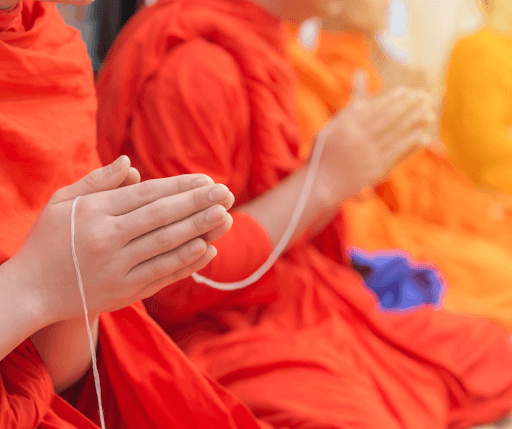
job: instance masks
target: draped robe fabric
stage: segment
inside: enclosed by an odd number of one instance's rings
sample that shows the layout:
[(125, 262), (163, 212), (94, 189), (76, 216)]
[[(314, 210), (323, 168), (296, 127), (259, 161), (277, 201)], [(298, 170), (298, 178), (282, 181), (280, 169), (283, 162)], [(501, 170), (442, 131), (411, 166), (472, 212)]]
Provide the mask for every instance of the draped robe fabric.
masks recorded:
[[(170, 286), (145, 302), (147, 310), (200, 368), (245, 401), (258, 418), (277, 428), (461, 428), (498, 419), (512, 409), (512, 352), (508, 332), (493, 321), (463, 317), (429, 309), (403, 314), (382, 314), (359, 277), (347, 263), (342, 218), (338, 217), (318, 237), (306, 234), (257, 283), (242, 290), (230, 292), (215, 290), (188, 279)], [(136, 14), (120, 34), (99, 77), (97, 88), (99, 99), (99, 153), (105, 163), (122, 153), (129, 154), (145, 178), (201, 171), (232, 188), (239, 206), (271, 188), (300, 166), (300, 133), (296, 122), (291, 65), (286, 61), (282, 23), (248, 0), (162, 0)], [(252, 273), (271, 251), (268, 235), (255, 219), (234, 211), (234, 227), (216, 243), (218, 255), (201, 274), (219, 281), (237, 281)]]
[[(408, 252), (417, 260), (432, 263), (441, 271), (448, 287), (443, 302), (445, 309), (455, 312), (491, 317), (512, 331), (512, 308), (510, 304), (512, 269), (512, 198), (505, 194), (490, 193), (477, 189), (459, 168), (452, 163), (446, 154), (424, 150), (417, 152), (394, 168), (385, 181), (377, 186), (376, 191), (364, 191), (356, 198), (346, 201), (344, 205), (348, 245), (372, 251), (387, 249), (398, 249)], [(380, 90), (379, 77), (369, 60), (368, 43), (362, 38), (349, 33), (322, 33), (315, 53), (305, 52), (298, 44), (294, 26), (288, 26), (291, 37), (287, 46), (287, 55), (300, 77), (294, 94), (302, 126), (302, 152), (305, 157), (309, 154), (312, 136), (329, 120), (330, 115), (346, 105), (350, 98), (350, 87), (354, 73), (359, 69), (365, 70), (370, 78), (370, 89), (375, 93)], [(461, 144), (465, 139), (452, 131), (461, 128), (448, 118), (457, 111), (461, 121), (460, 104), (452, 105), (455, 99), (454, 95), (448, 97), (443, 120), (445, 131), (458, 138)], [(453, 84), (450, 93), (455, 94)]]
[(441, 133), (450, 151), (451, 158), (476, 185), (498, 191), (512, 193), (512, 106), (511, 102), (512, 90), (512, 38), (510, 34), (501, 33), (488, 26), (475, 33), (462, 38), (455, 43), (448, 66), (446, 81), (446, 88), (441, 125)]
[[(38, 214), (56, 190), (72, 183), (100, 165), (96, 149), (96, 101), (92, 69), (79, 33), (65, 25), (54, 4), (34, 2), (29, 0), (17, 5), (12, 11), (0, 12), (0, 160), (0, 262), (4, 262), (16, 252)], [(261, 428), (251, 413), (216, 383), (203, 377), (147, 313), (140, 302), (118, 312), (100, 315), (98, 355), (107, 427), (112, 429), (169, 428), (203, 428), (208, 421), (209, 427), (236, 428)], [(76, 409), (55, 393), (50, 376), (32, 343), (28, 338), (0, 362), (0, 428), (5, 429), (95, 429), (99, 423), (96, 396), (91, 371), (67, 393), (76, 403)]]

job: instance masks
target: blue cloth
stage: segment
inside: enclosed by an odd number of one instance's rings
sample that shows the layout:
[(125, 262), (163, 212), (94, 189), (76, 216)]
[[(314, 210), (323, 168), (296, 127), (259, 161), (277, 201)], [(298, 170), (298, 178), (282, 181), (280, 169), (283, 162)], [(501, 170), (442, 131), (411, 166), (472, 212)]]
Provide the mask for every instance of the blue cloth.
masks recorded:
[(374, 292), (378, 299), (380, 308), (384, 310), (406, 310), (426, 305), (440, 306), (444, 289), (444, 284), (438, 272), (428, 265), (414, 262), (407, 254), (391, 251), (383, 251), (372, 253), (366, 252), (360, 249), (351, 249), (350, 254), (353, 268), (360, 273), (364, 279), (367, 286)]

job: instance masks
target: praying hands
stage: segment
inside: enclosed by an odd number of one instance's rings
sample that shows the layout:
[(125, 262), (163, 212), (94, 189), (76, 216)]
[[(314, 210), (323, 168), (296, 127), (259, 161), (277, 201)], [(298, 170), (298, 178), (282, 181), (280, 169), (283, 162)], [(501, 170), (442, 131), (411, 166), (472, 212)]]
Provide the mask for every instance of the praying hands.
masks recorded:
[(234, 197), (224, 185), (215, 184), (209, 177), (198, 174), (155, 180), (118, 187), (138, 181), (138, 173), (130, 168), (128, 157), (118, 159), (117, 170), (111, 166), (98, 169), (74, 184), (55, 193), (32, 227), (23, 246), (17, 254), (0, 266), (0, 281), (10, 299), (3, 300), (1, 322), (5, 334), (0, 347), (0, 359), (4, 357), (24, 339), (50, 324), (82, 316), (83, 311), (71, 254), (70, 239), (71, 206), (76, 196), (81, 196), (75, 215), (75, 244), (90, 312), (94, 314), (119, 309), (153, 294), (161, 288), (187, 276), (207, 265), (217, 253), (210, 243), (226, 232), (231, 226), (232, 218), (227, 212), (234, 202)]

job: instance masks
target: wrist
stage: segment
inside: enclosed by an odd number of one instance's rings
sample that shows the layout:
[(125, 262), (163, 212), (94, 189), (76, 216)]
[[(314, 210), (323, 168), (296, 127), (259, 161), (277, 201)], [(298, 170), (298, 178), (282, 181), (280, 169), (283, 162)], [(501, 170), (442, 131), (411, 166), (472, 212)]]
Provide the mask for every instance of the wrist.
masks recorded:
[(314, 192), (318, 199), (318, 204), (326, 208), (338, 205), (346, 199), (358, 193), (357, 187), (353, 185), (347, 176), (340, 173), (339, 169), (334, 169), (328, 166), (322, 165), (318, 168), (317, 179), (315, 182)]
[(0, 267), (0, 277), (6, 281), (6, 286), (13, 300), (13, 304), (17, 307), (19, 313), (27, 325), (33, 327), (32, 333), (55, 322), (57, 319), (49, 310), (46, 306), (41, 294), (36, 289), (41, 279), (34, 275), (30, 263), (26, 261), (17, 253), (3, 264)]

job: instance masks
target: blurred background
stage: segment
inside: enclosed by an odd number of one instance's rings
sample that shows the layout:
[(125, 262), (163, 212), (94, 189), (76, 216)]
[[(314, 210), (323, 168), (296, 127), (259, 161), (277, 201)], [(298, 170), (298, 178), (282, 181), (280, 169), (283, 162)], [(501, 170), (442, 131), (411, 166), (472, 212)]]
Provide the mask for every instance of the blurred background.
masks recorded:
[[(378, 37), (378, 43), (387, 56), (399, 64), (403, 64), (422, 71), (431, 91), (439, 98), (443, 92), (442, 84), (446, 63), (453, 43), (458, 36), (478, 29), (484, 23), (484, 16), (474, 0), (391, 0), (388, 19), (388, 30)], [(120, 29), (139, 7), (151, 4), (153, 0), (148, 0), (149, 4), (141, 0), (98, 0), (89, 6), (81, 7), (57, 5), (67, 23), (79, 29), (88, 47), (95, 71), (98, 71), (109, 47)], [(387, 73), (387, 79), (400, 79), (400, 73)]]

